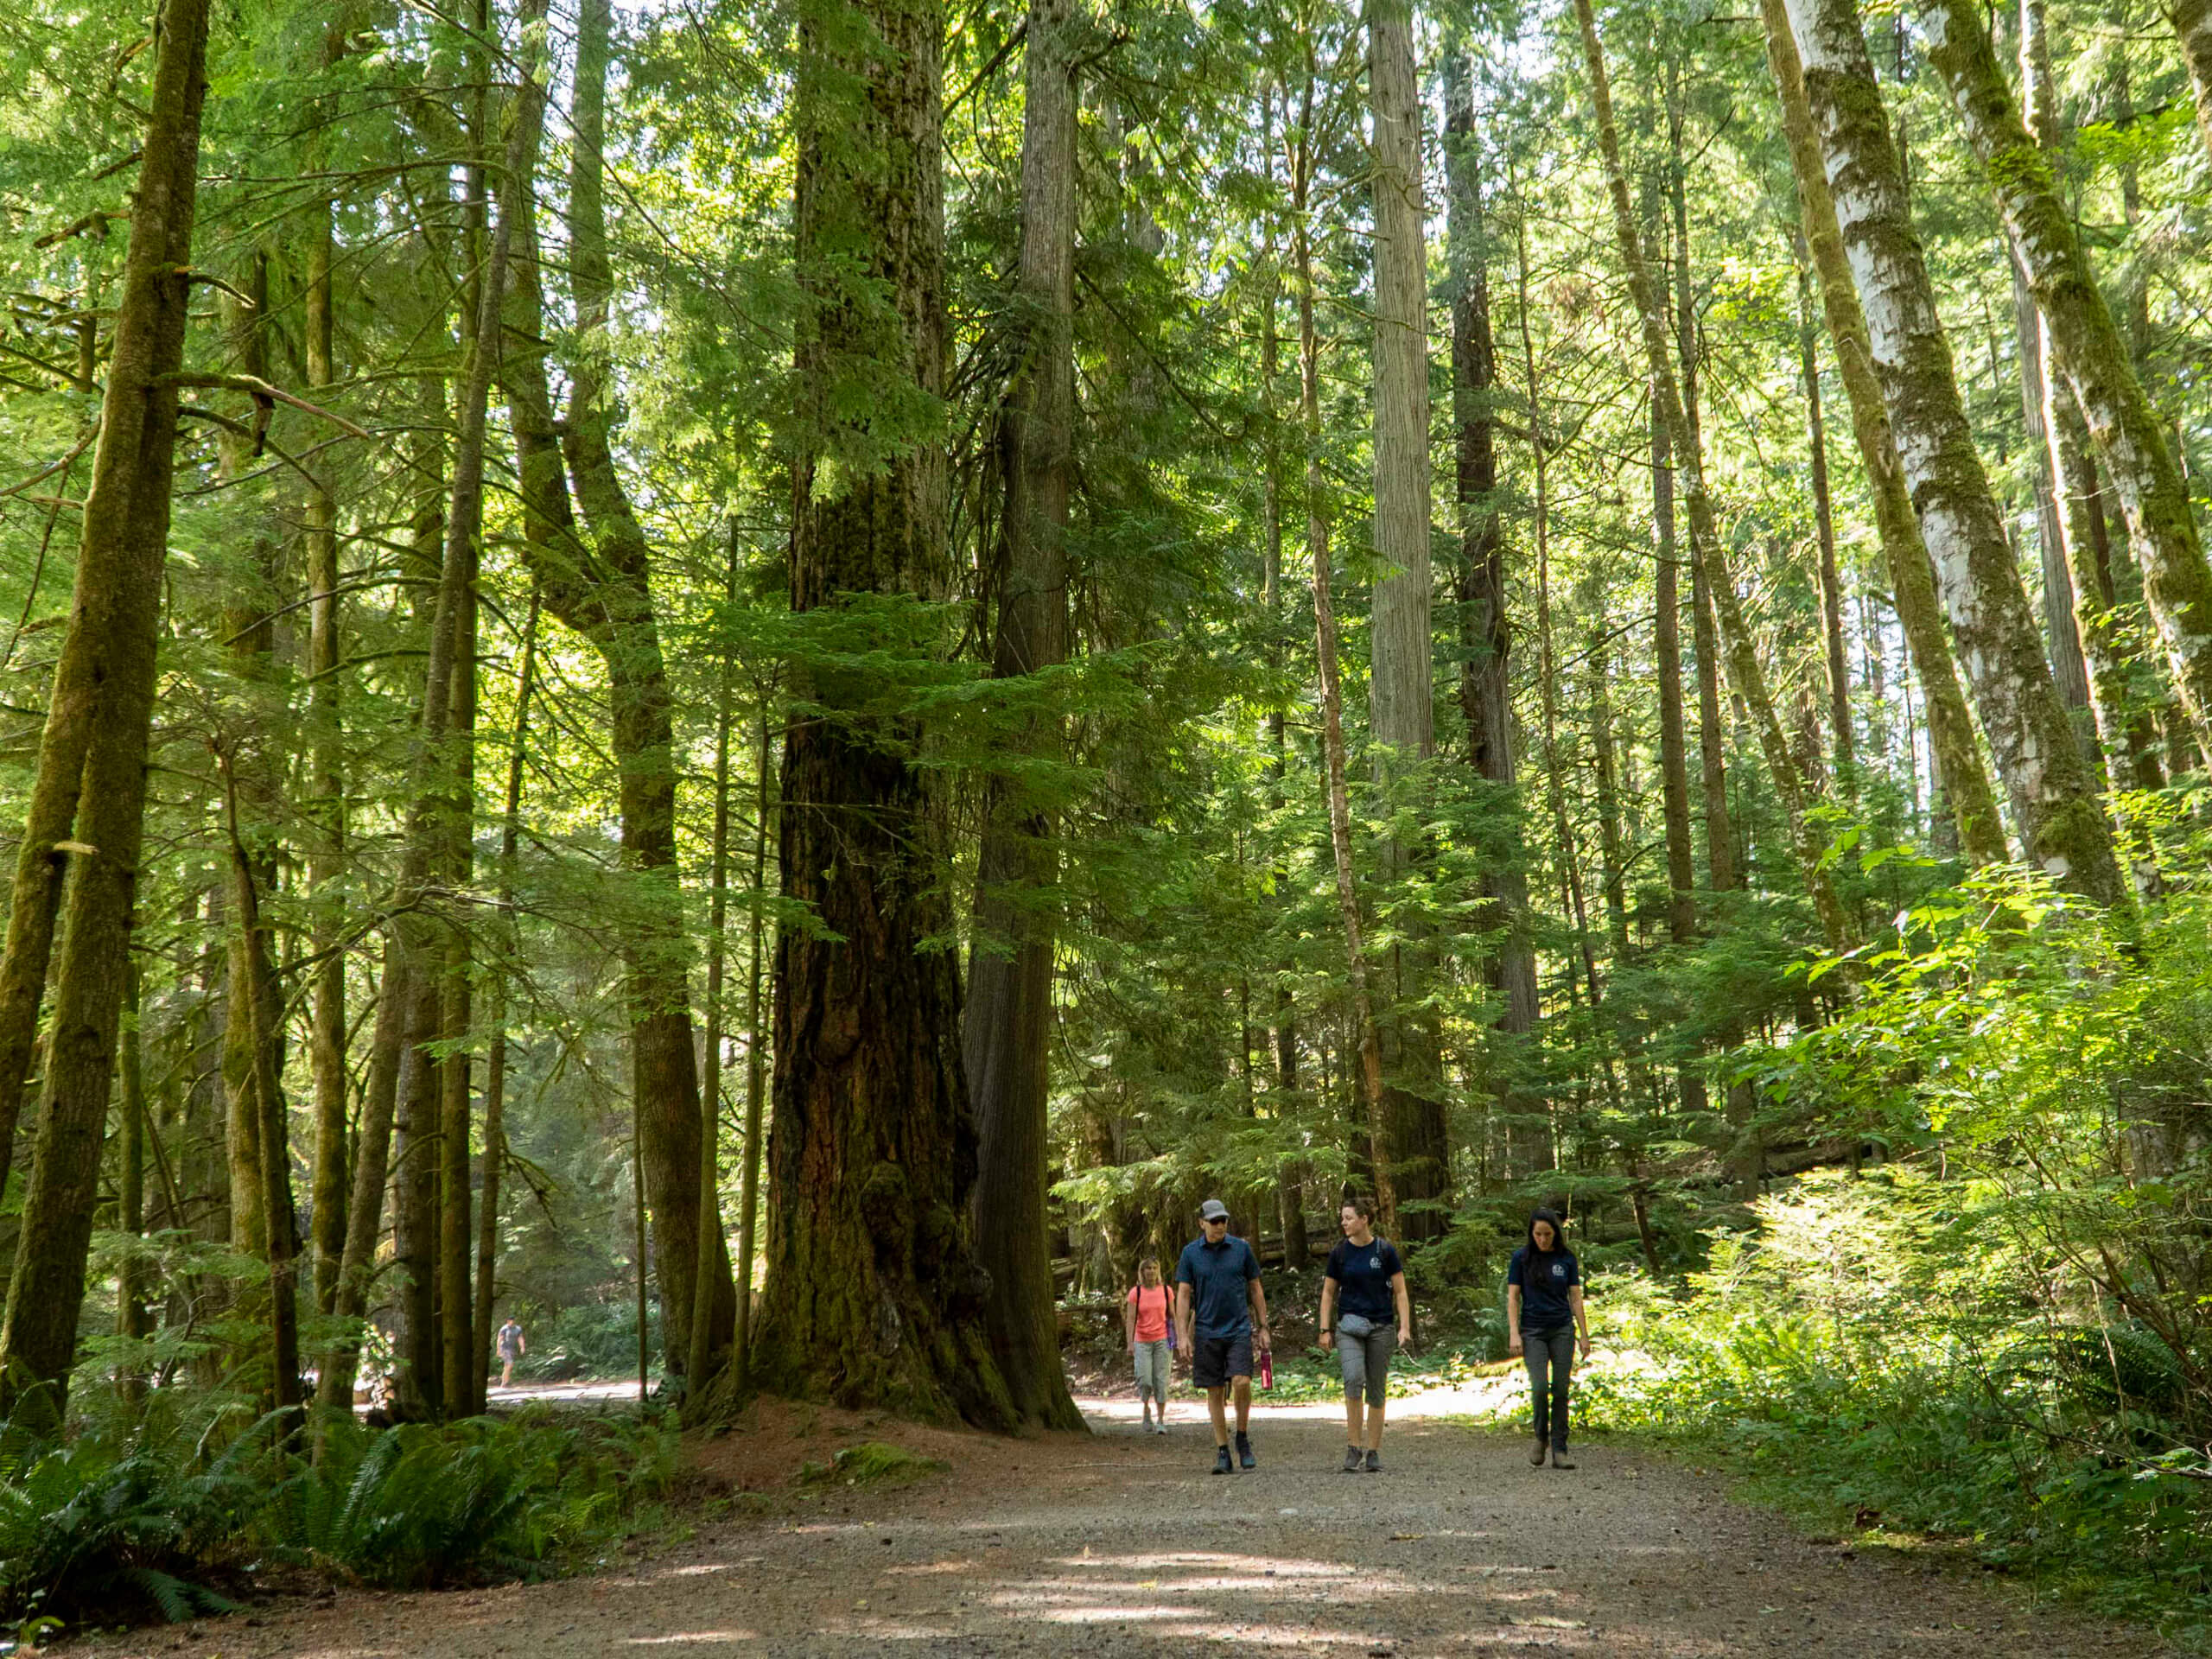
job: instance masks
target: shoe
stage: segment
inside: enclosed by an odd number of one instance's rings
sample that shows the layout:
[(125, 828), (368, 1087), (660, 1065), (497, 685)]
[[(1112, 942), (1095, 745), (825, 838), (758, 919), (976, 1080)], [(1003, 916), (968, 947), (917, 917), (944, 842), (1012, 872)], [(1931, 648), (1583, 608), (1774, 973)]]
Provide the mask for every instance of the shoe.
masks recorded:
[(1368, 1472), (1379, 1472), (1382, 1470), (1378, 1449), (1369, 1449), (1364, 1454), (1364, 1470)]
[(1256, 1466), (1256, 1459), (1246, 1433), (1240, 1432), (1236, 1434), (1236, 1445), (1239, 1460), (1243, 1468), (1249, 1470)]
[(1218, 1446), (1217, 1452), (1217, 1459), (1211, 1472), (1217, 1475), (1230, 1474), (1234, 1471), (1230, 1449), (1226, 1446)]
[(1362, 1467), (1362, 1453), (1357, 1446), (1347, 1445), (1342, 1467), (1343, 1472), (1358, 1472)]
[(1570, 1471), (1575, 1469), (1577, 1465), (1568, 1459), (1564, 1448), (1554, 1448), (1550, 1454), (1551, 1467), (1556, 1470)]
[(1154, 1426), (1154, 1431), (1156, 1434), (1164, 1435), (1168, 1433), (1168, 1427), (1164, 1420), (1156, 1421)]
[(1542, 1467), (1546, 1461), (1548, 1449), (1545, 1441), (1541, 1439), (1537, 1439), (1529, 1459), (1532, 1466)]
[(1154, 1420), (1147, 1413), (1141, 1421), (1141, 1433), (1154, 1433)]

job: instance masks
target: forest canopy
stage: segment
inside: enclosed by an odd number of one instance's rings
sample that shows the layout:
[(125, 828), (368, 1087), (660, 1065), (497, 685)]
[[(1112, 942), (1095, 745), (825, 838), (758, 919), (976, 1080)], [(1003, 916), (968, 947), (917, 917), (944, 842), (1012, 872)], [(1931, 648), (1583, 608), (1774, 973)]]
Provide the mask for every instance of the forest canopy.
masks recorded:
[(34, 0), (0, 22), (0, 811), (14, 865), (0, 980), (0, 1418), (40, 1446), (192, 1399), (302, 1411), (448, 1422), (483, 1413), (499, 1323), (533, 1331), (527, 1375), (638, 1374), (696, 1425), (762, 1389), (1002, 1429), (1076, 1426), (1062, 1326), (1186, 1238), (1207, 1196), (1307, 1298), (1344, 1192), (1372, 1196), (1437, 1341), (1473, 1365), (1503, 1357), (1501, 1273), (1532, 1206), (1554, 1206), (1666, 1384), (1613, 1408), (1643, 1422), (1817, 1421), (1934, 1408), (1968, 1461), (2032, 1421), (2052, 1492), (2101, 1469), (2108, 1551), (2201, 1597), (2212, 1408), (2204, 791), (2212, 735), (2212, 572), (2202, 533), (2212, 449), (2212, 13), (2150, 4), (1472, 0), (687, 2), (179, 0), (86, 12)]

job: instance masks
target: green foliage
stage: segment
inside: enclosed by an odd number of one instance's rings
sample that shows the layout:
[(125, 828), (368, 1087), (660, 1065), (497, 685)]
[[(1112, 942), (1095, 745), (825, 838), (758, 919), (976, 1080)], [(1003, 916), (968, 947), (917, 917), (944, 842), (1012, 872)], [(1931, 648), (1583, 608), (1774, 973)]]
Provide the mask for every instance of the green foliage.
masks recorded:
[(176, 1620), (232, 1606), (228, 1596), (263, 1565), (282, 1562), (346, 1582), (410, 1588), (556, 1573), (632, 1523), (673, 1479), (679, 1448), (674, 1430), (616, 1419), (564, 1422), (543, 1415), (370, 1429), (350, 1419), (315, 1421), (288, 1436), (289, 1420), (275, 1413), (245, 1426), (237, 1408), (210, 1412), (207, 1396), (180, 1389), (178, 1401), (155, 1398), (141, 1414), (105, 1407), (61, 1444), (43, 1443), (0, 1424), (0, 1618), (149, 1616)]

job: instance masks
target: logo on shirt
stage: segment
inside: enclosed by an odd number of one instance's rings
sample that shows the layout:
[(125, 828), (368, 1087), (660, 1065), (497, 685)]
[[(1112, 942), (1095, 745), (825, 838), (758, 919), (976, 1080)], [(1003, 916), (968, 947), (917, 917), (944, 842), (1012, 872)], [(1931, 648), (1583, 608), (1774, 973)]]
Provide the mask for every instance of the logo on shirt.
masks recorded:
[(1564, 1278), (1567, 1268), (1564, 1262), (1554, 1264), (1551, 1270), (1554, 1278)]
[(1370, 1255), (1370, 1268), (1379, 1270), (1380, 1267), (1379, 1255)]

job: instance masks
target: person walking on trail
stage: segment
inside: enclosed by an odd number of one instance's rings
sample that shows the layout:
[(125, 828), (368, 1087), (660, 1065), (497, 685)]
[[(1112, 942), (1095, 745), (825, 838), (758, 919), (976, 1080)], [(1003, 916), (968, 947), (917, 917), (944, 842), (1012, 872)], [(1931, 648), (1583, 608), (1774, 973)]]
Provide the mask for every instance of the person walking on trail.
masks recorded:
[(1192, 1356), (1192, 1382), (1206, 1392), (1217, 1449), (1214, 1474), (1232, 1473), (1230, 1430), (1227, 1426), (1226, 1397), (1233, 1390), (1236, 1411), (1235, 1449), (1237, 1461), (1248, 1471), (1257, 1464), (1248, 1433), (1255, 1344), (1263, 1352), (1271, 1349), (1267, 1307), (1256, 1256), (1247, 1242), (1229, 1233), (1229, 1210), (1217, 1198), (1208, 1198), (1200, 1207), (1202, 1235), (1185, 1246), (1178, 1263), (1176, 1320), (1184, 1344)]
[(1332, 1250), (1323, 1280), (1319, 1321), (1320, 1346), (1338, 1351), (1344, 1390), (1347, 1440), (1342, 1471), (1379, 1472), (1382, 1467), (1379, 1449), (1384, 1427), (1387, 1378), (1392, 1354), (1412, 1339), (1410, 1302), (1402, 1260), (1394, 1245), (1373, 1234), (1371, 1202), (1348, 1198), (1339, 1209), (1344, 1236)]
[(1171, 1295), (1161, 1279), (1158, 1257), (1146, 1257), (1139, 1265), (1139, 1283), (1129, 1291), (1123, 1304), (1125, 1343), (1133, 1356), (1137, 1389), (1144, 1411), (1143, 1431), (1166, 1433), (1166, 1404), (1174, 1341), (1170, 1323)]
[(1535, 1437), (1530, 1463), (1541, 1468), (1548, 1454), (1552, 1468), (1567, 1470), (1576, 1465), (1567, 1458), (1570, 1383), (1579, 1337), (1580, 1356), (1586, 1361), (1591, 1349), (1579, 1263), (1565, 1245), (1561, 1219), (1548, 1209), (1537, 1209), (1529, 1218), (1527, 1240), (1511, 1258), (1507, 1278), (1509, 1353), (1523, 1355), (1532, 1387)]
[(501, 1388), (512, 1388), (514, 1366), (527, 1351), (523, 1328), (512, 1315), (501, 1325), (497, 1333), (497, 1351), (503, 1363)]

